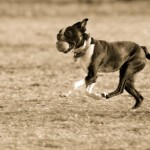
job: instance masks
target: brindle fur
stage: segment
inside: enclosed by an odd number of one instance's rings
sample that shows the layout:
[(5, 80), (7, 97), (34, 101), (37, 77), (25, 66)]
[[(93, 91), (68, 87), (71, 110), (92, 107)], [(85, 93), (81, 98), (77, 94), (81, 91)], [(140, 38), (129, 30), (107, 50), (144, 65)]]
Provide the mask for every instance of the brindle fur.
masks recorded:
[[(137, 44), (133, 42), (128, 41), (114, 42), (110, 42), (98, 40), (95, 40), (93, 37), (92, 40), (91, 44), (94, 44), (94, 50), (93, 54), (91, 58), (91, 61), (88, 67), (88, 72), (86, 78), (85, 77), (86, 86), (88, 86), (96, 82), (98, 72), (113, 72), (119, 70), (119, 82), (118, 86), (114, 91), (107, 94), (102, 94), (103, 97), (107, 98), (107, 99), (118, 95), (122, 93), (123, 93), (124, 89), (131, 95), (135, 98), (136, 102), (133, 108), (138, 108), (141, 104), (143, 100), (143, 98), (140, 93), (136, 90), (134, 85), (136, 72), (137, 73), (139, 72), (145, 67), (146, 63), (146, 58), (150, 60), (150, 55), (147, 50), (145, 46), (140, 46)], [(64, 40), (73, 45), (77, 48), (79, 47), (83, 44), (84, 40), (87, 40), (88, 34), (86, 34), (86, 26), (88, 19), (84, 19), (82, 22), (78, 22), (72, 26), (68, 27), (65, 32), (62, 38), (62, 36), (58, 34), (57, 36), (58, 40)]]
[(103, 97), (107, 98), (107, 99), (120, 94), (123, 93), (124, 89), (135, 98), (136, 102), (133, 108), (136, 108), (140, 106), (143, 100), (143, 98), (137, 90), (135, 89), (134, 84), (134, 78), (137, 72), (141, 71), (145, 66), (146, 62), (146, 59), (145, 54), (143, 50), (138, 44), (131, 42), (124, 41), (122, 42), (115, 42), (111, 43), (104, 41), (95, 41), (95, 46), (94, 53), (92, 57), (92, 60), (88, 68), (88, 74), (86, 78), (86, 84), (87, 86), (92, 83), (96, 82), (98, 72), (113, 72), (119, 70), (119, 83), (117, 88), (113, 92), (109, 93), (106, 95), (102, 94)]

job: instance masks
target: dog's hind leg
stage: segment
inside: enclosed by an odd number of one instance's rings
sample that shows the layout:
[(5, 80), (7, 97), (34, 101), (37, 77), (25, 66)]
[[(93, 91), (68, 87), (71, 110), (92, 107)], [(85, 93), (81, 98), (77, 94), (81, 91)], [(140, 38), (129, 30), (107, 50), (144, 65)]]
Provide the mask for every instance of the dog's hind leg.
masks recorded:
[(125, 64), (121, 67), (120, 72), (119, 82), (118, 86), (116, 90), (110, 93), (102, 93), (102, 97), (108, 98), (107, 99), (118, 95), (122, 93), (123, 93), (125, 86), (126, 82), (128, 78), (132, 73), (132, 72), (128, 64), (127, 63)]
[(140, 60), (133, 60), (135, 61), (125, 63), (121, 68), (120, 71), (120, 75), (119, 79), (120, 78), (118, 86), (116, 90), (112, 92), (107, 94), (108, 93), (103, 93), (102, 96), (106, 98), (110, 98), (114, 96), (116, 96), (122, 93), (123, 93), (126, 83), (128, 80), (129, 79), (133, 77), (135, 73), (136, 73), (142, 70), (145, 66), (145, 62)]
[(126, 91), (132, 95), (136, 100), (136, 102), (133, 108), (133, 109), (137, 108), (141, 105), (143, 98), (139, 93), (134, 87), (134, 77), (136, 73), (142, 70), (145, 66), (145, 61), (139, 60), (134, 60), (134, 61), (127, 63), (126, 63), (121, 67), (120, 72), (120, 79), (119, 84), (116, 90), (113, 92), (107, 94), (106, 92), (106, 94), (102, 94), (102, 96), (106, 98), (110, 98), (114, 96), (116, 96), (122, 93), (123, 93), (124, 89), (126, 89)]
[(142, 103), (143, 99), (142, 95), (135, 89), (134, 84), (134, 77), (132, 77), (132, 78), (127, 80), (125, 87), (125, 90), (135, 98), (136, 102), (134, 106), (133, 105), (132, 109), (136, 109), (136, 108), (140, 107), (141, 103)]

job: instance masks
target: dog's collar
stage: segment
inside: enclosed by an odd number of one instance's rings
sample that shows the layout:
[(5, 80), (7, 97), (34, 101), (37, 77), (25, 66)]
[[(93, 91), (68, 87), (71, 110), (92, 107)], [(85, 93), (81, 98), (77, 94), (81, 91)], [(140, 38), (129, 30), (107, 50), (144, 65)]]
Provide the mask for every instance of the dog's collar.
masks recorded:
[(92, 39), (89, 35), (89, 38), (85, 41), (84, 42), (83, 46), (79, 47), (80, 48), (74, 49), (73, 53), (74, 51), (74, 56), (73, 57), (75, 62), (78, 60), (76, 59), (83, 56), (87, 53), (86, 52), (88, 49), (91, 43)]

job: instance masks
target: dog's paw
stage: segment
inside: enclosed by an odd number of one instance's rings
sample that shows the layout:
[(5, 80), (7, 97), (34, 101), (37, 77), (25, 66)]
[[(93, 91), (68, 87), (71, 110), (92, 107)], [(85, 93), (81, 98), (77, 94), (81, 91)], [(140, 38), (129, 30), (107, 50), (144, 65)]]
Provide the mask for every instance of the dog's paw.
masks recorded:
[(101, 94), (101, 96), (107, 99), (109, 98), (109, 94), (105, 92)]
[(71, 93), (71, 91), (70, 91), (66, 93), (61, 93), (59, 96), (63, 98), (64, 97), (68, 97)]
[(93, 98), (93, 99), (100, 100), (101, 98), (101, 94), (95, 93), (90, 93), (86, 92), (86, 95)]
[(142, 103), (143, 100), (139, 101), (136, 101), (135, 105), (131, 108), (134, 110), (140, 107)]

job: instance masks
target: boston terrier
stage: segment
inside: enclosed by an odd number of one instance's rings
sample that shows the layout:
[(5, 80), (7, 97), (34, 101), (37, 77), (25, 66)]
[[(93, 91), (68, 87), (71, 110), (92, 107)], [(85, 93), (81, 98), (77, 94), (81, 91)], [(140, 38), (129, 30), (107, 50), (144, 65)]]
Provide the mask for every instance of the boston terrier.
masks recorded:
[[(145, 67), (146, 63), (146, 59), (150, 59), (150, 54), (145, 46), (141, 46), (136, 43), (129, 41), (125, 41), (109, 42), (101, 40), (97, 40), (90, 36), (86, 31), (86, 27), (88, 20), (86, 17), (85, 19), (72, 25), (65, 28), (61, 29), (57, 35), (57, 40), (67, 42), (70, 47), (62, 52), (67, 53), (73, 50), (74, 54), (74, 60), (80, 62), (82, 68), (86, 71), (87, 75), (85, 78), (79, 81), (74, 84), (74, 88), (64, 96), (69, 96), (72, 92), (74, 90), (85, 84), (86, 86), (87, 95), (93, 98), (97, 99), (101, 99), (101, 97), (105, 97), (107, 99), (118, 95), (123, 93), (124, 89), (131, 95), (135, 98), (135, 103), (133, 109), (139, 108), (143, 100), (143, 96), (135, 89), (134, 81), (135, 83), (135, 75), (139, 72)], [(101, 72), (105, 73), (117, 71), (119, 70), (119, 83), (117, 87), (113, 92), (107, 93), (98, 94), (93, 92), (92, 90), (95, 84), (99, 73)]]

